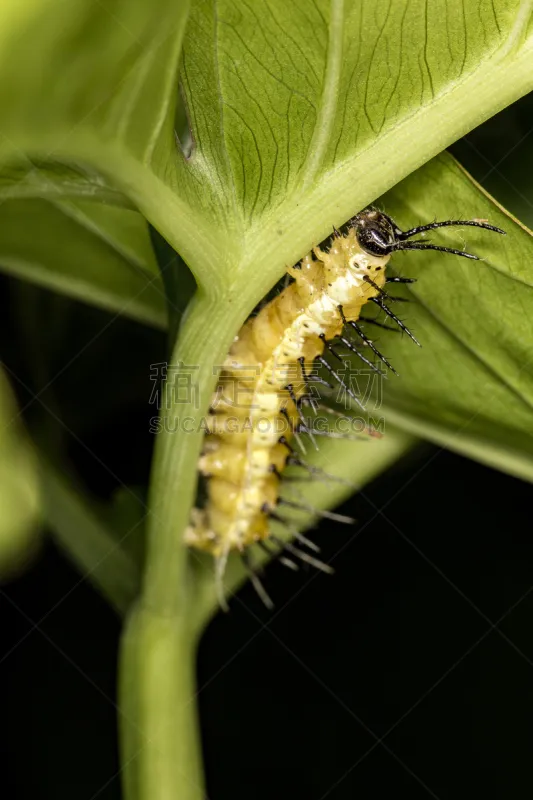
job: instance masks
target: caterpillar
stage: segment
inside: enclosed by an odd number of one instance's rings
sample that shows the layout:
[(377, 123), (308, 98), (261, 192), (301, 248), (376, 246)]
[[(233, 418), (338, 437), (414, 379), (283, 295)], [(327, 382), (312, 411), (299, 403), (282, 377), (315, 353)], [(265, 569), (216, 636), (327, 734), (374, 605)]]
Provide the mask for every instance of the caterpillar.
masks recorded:
[[(417, 344), (421, 344), (390, 307), (391, 298), (384, 287), (389, 283), (413, 283), (415, 279), (386, 276), (386, 266), (393, 252), (409, 250), (433, 250), (477, 260), (478, 256), (462, 250), (441, 246), (413, 237), (441, 227), (472, 226), (503, 234), (502, 230), (479, 219), (434, 222), (402, 231), (390, 216), (371, 207), (351, 219), (344, 234), (334, 228), (330, 249), (316, 247), (288, 272), (290, 284), (244, 324), (237, 335), (222, 368), (207, 424), (208, 429), (198, 467), (207, 484), (206, 506), (194, 509), (185, 536), (187, 545), (213, 555), (220, 603), (225, 608), (222, 583), (229, 552), (238, 551), (261, 598), (268, 607), (272, 604), (250, 562), (249, 549), (253, 544), (272, 554), (272, 544), (285, 564), (296, 569), (295, 558), (329, 572), (330, 568), (307, 551), (318, 549), (305, 536), (291, 528), (295, 543), (279, 541), (270, 530), (271, 519), (290, 527), (290, 522), (279, 513), (283, 505), (311, 510), (280, 496), (280, 482), (286, 465), (299, 466), (312, 475), (328, 475), (304, 462), (291, 443), (301, 433), (312, 434), (302, 409), (309, 407), (315, 414), (319, 406), (312, 390), (314, 383), (332, 385), (315, 373), (317, 365), (350, 396), (351, 400), (363, 408), (360, 397), (325, 357), (325, 352), (342, 361), (334, 346), (339, 342), (375, 372), (381, 370), (362, 350), (373, 353), (388, 371), (396, 372), (361, 326), (367, 323), (402, 331)], [(363, 306), (373, 302), (389, 319), (388, 325), (362, 315)], [(363, 348), (346, 335), (346, 330), (355, 333)], [(340, 518), (329, 512), (316, 512), (324, 516)]]

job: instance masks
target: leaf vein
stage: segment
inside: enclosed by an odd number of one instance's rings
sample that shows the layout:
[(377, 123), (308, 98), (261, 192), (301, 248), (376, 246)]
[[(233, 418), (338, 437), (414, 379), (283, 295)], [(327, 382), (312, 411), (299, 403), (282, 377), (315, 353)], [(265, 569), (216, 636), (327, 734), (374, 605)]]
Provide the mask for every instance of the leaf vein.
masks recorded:
[(322, 88), (322, 96), (317, 118), (304, 169), (303, 187), (308, 186), (314, 179), (323, 161), (335, 123), (337, 105), (343, 57), (344, 7), (344, 0), (332, 0), (325, 70)]

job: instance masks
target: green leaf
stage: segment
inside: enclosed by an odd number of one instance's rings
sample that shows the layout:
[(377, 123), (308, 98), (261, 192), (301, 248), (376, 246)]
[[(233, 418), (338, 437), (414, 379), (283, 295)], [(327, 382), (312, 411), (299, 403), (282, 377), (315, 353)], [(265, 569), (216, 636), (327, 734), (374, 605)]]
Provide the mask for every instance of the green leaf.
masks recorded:
[[(80, 197), (83, 173), (87, 175), (90, 186), (87, 195), (141, 207), (149, 219), (160, 218), (161, 224), (172, 231), (178, 218), (196, 241), (209, 223), (186, 213), (187, 209), (168, 188), (176, 169), (177, 149), (173, 129), (177, 83), (177, 66), (190, 3), (185, 0), (177, 5), (173, 0), (157, 0), (150, 4), (131, 3), (127, 0), (112, 0), (104, 6), (83, 0), (75, 0), (66, 7), (60, 0), (45, 0), (41, 3), (6, 0), (0, 22), (0, 74), (10, 77), (0, 85), (0, 101), (3, 123), (0, 139), (0, 162), (5, 165), (8, 196), (29, 196), (33, 185), (37, 196), (53, 197), (54, 187)], [(15, 192), (13, 185), (18, 174), (22, 179)], [(57, 20), (61, 18), (61, 36), (57, 35)], [(110, 190), (118, 197), (109, 198)]]
[(415, 434), (529, 480), (533, 480), (533, 381), (530, 367), (533, 362), (533, 235), (509, 215), (476, 185), (451, 157), (443, 154), (405, 180), (379, 201), (401, 226), (410, 227), (429, 218), (485, 218), (508, 233), (505, 237), (475, 229), (448, 229), (438, 233), (439, 244), (462, 247), (481, 256), (483, 261), (475, 262), (435, 252), (397, 254), (389, 266), (419, 281), (405, 296), (411, 295), (415, 302), (406, 309), (395, 307), (423, 345), (419, 350), (408, 338), (384, 333), (379, 342), (402, 377), (391, 377), (384, 388), (384, 410), (387, 418)]
[(60, 198), (76, 198), (99, 201), (103, 203), (131, 207), (131, 203), (122, 193), (95, 170), (85, 165), (70, 165), (55, 163), (48, 158), (41, 159), (37, 158), (30, 159), (22, 153), (17, 156), (17, 163), (5, 164), (0, 175), (0, 200), (20, 199), (37, 197), (54, 200)]
[(116, 314), (123, 314), (146, 324), (161, 327), (165, 326), (166, 310), (165, 295), (150, 245), (146, 223), (137, 212), (121, 208), (102, 207), (86, 201), (48, 201), (37, 199), (11, 200), (0, 203), (0, 269), (14, 276), (106, 309)]
[[(526, 38), (530, 4), (486, 3), (447, 4), (445, 8), (428, 6), (425, 2), (332, 2), (312, 3), (261, 2), (238, 7), (229, 2), (207, 3), (196, 3), (184, 47), (183, 74), (196, 149), (191, 159), (177, 170), (178, 187), (192, 205), (204, 208), (209, 201), (230, 246), (236, 228), (244, 230), (245, 239), (240, 269), (253, 272), (246, 256), (251, 249), (257, 282), (257, 256), (265, 248), (269, 254), (267, 272), (262, 268), (258, 295), (264, 294), (285, 264), (294, 262), (310, 244), (328, 235), (332, 225), (340, 223), (481, 120), (531, 87), (529, 72), (531, 41)], [(503, 75), (512, 73), (519, 80), (507, 82)]]
[(134, 267), (145, 272), (148, 278), (155, 279), (154, 283), (159, 289), (159, 270), (152, 249), (146, 223), (138, 213), (131, 210), (109, 206), (86, 200), (67, 200), (55, 197), (51, 202), (63, 212), (66, 216), (71, 218), (106, 243)]
[(40, 538), (40, 518), (39, 485), (36, 458), (23, 426), (9, 383), (3, 371), (0, 371), (0, 540), (0, 577), (10, 577), (20, 571), (35, 552)]
[[(28, 0), (23, 4), (8, 0), (4, 3), (0, 31), (3, 74), (10, 75), (11, 80), (2, 82), (0, 104), (5, 110), (3, 132), (6, 147), (17, 148), (19, 138), (42, 144), (33, 148), (46, 154), (47, 160), (58, 154), (48, 151), (49, 144), (62, 145), (67, 149), (90, 130), (99, 134), (100, 141), (121, 141), (138, 161), (157, 162), (160, 142), (166, 139), (170, 119), (166, 113), (175, 85), (175, 70), (188, 11), (188, 2), (177, 5), (171, 0), (159, 0), (149, 5), (120, 0), (112, 0), (104, 6), (81, 0), (74, 0), (66, 6), (57, 0)], [(61, 36), (58, 36), (58, 20), (61, 20)], [(26, 147), (18, 148), (31, 157)]]
[[(192, 156), (185, 161), (176, 146), (173, 131), (177, 94), (175, 76), (189, 4), (160, 0), (149, 5), (117, 0), (102, 6), (75, 0), (67, 8), (58, 0), (24, 4), (24, 12), (14, 0), (8, 0), (0, 29), (0, 71), (13, 77), (0, 86), (4, 139), (0, 154), (12, 169), (28, 159), (97, 171), (137, 206), (183, 256), (206, 292), (227, 302), (240, 275), (244, 279), (235, 312), (244, 317), (290, 262), (294, 263), (310, 245), (451, 142), (531, 88), (531, 2), (478, 0), (429, 7), (424, 0), (397, 3), (344, 0), (285, 3), (279, 0), (237, 6), (229, 0), (195, 2), (188, 28), (182, 70), (194, 145)], [(54, 85), (57, 73), (64, 76), (51, 97), (41, 87)], [(56, 37), (55, 11), (61, 10), (62, 36)]]

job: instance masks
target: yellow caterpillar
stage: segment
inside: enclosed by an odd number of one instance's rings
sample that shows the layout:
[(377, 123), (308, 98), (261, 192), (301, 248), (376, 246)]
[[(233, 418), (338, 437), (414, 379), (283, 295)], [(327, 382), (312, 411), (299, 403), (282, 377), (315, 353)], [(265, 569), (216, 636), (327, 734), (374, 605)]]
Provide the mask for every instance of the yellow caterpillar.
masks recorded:
[[(438, 227), (468, 225), (505, 233), (481, 220), (437, 222), (402, 232), (390, 217), (376, 210), (366, 210), (351, 220), (346, 234), (335, 231), (329, 251), (316, 247), (297, 265), (287, 271), (293, 282), (244, 325), (234, 342), (223, 366), (209, 419), (209, 431), (199, 463), (199, 470), (207, 479), (207, 502), (203, 509), (194, 509), (186, 535), (186, 544), (214, 555), (220, 583), (229, 552), (238, 550), (248, 567), (247, 549), (253, 544), (263, 545), (270, 536), (269, 520), (277, 517), (282, 473), (287, 463), (305, 466), (293, 451), (290, 441), (300, 431), (307, 432), (302, 406), (315, 404), (309, 389), (312, 381), (325, 382), (312, 373), (318, 363), (338, 382), (342, 383), (340, 376), (323, 356), (326, 349), (337, 355), (330, 342), (337, 338), (374, 370), (378, 370), (353, 343), (342, 335), (345, 326), (354, 331), (363, 342), (388, 368), (392, 367), (360, 327), (362, 308), (373, 301), (405, 332), (418, 344), (410, 332), (386, 304), (389, 298), (384, 288), (387, 282), (413, 282), (406, 278), (386, 278), (386, 264), (396, 250), (433, 249), (475, 259), (475, 255), (463, 251), (434, 245), (422, 240), (409, 241), (413, 236)], [(327, 567), (290, 543), (282, 545), (289, 553), (322, 568)], [(350, 386), (342, 385), (356, 403), (362, 404)], [(268, 598), (256, 580), (255, 584), (266, 603)], [(308, 546), (313, 544), (300, 535), (300, 541)]]

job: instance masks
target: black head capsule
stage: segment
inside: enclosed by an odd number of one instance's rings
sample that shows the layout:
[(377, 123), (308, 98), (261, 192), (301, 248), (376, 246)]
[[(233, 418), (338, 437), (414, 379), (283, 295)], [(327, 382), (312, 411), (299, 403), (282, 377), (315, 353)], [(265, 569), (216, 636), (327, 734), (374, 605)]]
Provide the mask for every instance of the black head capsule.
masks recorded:
[(435, 222), (403, 231), (399, 228), (392, 218), (384, 213), (371, 208), (355, 216), (350, 222), (355, 231), (357, 242), (363, 251), (374, 256), (383, 257), (400, 250), (436, 250), (478, 260), (478, 256), (465, 251), (431, 244), (422, 240), (409, 241), (411, 237), (421, 233), (443, 227), (454, 227), (465, 226), (476, 227), (495, 232), (505, 235), (505, 231), (489, 224), (483, 220), (450, 220)]
[(358, 215), (351, 221), (351, 225), (355, 230), (357, 241), (363, 251), (371, 255), (380, 257), (388, 255), (393, 251), (398, 240), (398, 234), (402, 234), (390, 217), (383, 213), (375, 210), (367, 210)]

